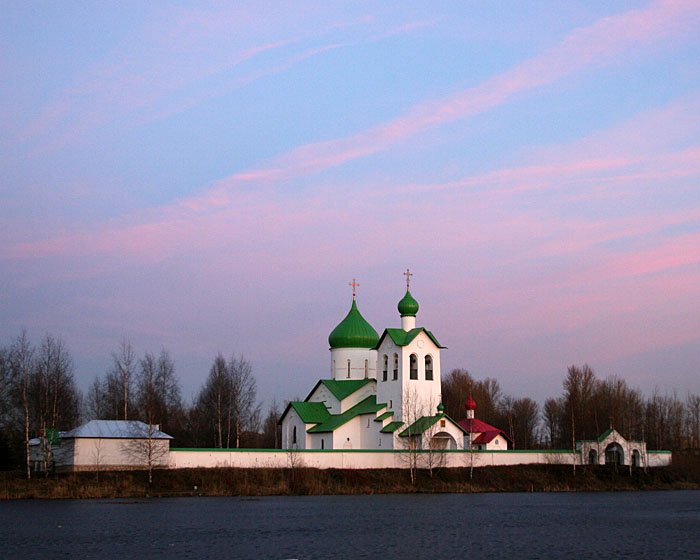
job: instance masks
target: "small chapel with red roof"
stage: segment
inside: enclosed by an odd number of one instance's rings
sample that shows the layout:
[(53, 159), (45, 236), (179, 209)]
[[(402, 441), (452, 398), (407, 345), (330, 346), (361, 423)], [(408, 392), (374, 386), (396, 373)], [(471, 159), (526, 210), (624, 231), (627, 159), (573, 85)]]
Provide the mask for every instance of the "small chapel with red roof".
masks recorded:
[(466, 412), (466, 418), (457, 423), (467, 433), (465, 444), (465, 449), (486, 450), (507, 450), (512, 447), (512, 442), (503, 430), (490, 425), (476, 418), (475, 417), (476, 402), (474, 401), (470, 392), (469, 397), (465, 404)]

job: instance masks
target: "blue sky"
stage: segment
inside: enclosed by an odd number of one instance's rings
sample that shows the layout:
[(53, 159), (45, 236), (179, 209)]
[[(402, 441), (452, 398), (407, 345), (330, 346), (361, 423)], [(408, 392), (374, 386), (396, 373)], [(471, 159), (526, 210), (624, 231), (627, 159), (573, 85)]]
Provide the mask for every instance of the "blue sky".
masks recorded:
[(508, 393), (540, 399), (559, 394), (567, 365), (589, 363), (600, 376), (618, 375), (645, 391), (700, 392), (700, 183), (700, 4), (688, 1), (564, 3), (545, 2), (333, 3), (2, 3), (0, 26), (0, 177), (1, 340), (8, 341), (24, 327), (36, 341), (47, 331), (63, 338), (73, 354), (77, 381), (82, 388), (108, 368), (110, 354), (125, 337), (141, 353), (166, 347), (173, 356), (187, 398), (199, 389), (217, 352), (242, 354), (252, 362), (263, 401), (300, 396), (329, 370), (327, 336), (351, 305), (350, 279), (357, 277), (359, 309), (378, 331), (399, 322), (395, 306), (403, 294), (403, 270), (413, 270), (413, 292), (421, 305), (418, 323), (432, 329), (446, 347), (442, 368), (464, 367), (478, 378), (496, 377)]

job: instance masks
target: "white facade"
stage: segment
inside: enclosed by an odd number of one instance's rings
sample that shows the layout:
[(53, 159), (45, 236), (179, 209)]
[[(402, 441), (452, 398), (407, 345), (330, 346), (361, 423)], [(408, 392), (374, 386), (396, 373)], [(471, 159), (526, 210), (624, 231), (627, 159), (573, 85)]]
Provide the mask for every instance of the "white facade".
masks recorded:
[(376, 379), (377, 352), (373, 349), (357, 348), (338, 348), (336, 349), (331, 349), (331, 378), (337, 380), (364, 379)]

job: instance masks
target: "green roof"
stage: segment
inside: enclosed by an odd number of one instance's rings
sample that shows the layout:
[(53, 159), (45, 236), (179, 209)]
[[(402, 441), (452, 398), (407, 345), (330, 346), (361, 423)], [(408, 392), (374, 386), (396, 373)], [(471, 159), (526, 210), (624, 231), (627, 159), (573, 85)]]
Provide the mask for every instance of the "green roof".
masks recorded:
[(418, 419), (398, 435), (403, 437), (411, 435), (418, 435), (422, 434), (437, 422), (443, 415), (437, 415), (433, 416), (425, 416)]
[(438, 348), (446, 348), (441, 345), (433, 334), (425, 328), (419, 327), (406, 331), (400, 328), (386, 328), (382, 336), (377, 344), (377, 348), (384, 338), (388, 336), (391, 338), (395, 345), (400, 346), (406, 346), (418, 336), (423, 331), (433, 342)]
[(393, 433), (403, 425), (403, 422), (397, 421), (395, 421), (390, 423), (383, 427), (380, 431), (382, 433)]
[(386, 419), (392, 416), (393, 416), (394, 412), (388, 411), (375, 418), (374, 422), (381, 422)]
[(319, 384), (323, 384), (339, 401), (341, 401), (355, 392), (362, 387), (375, 380), (369, 379), (361, 379), (359, 380), (320, 380), (316, 387), (311, 392), (315, 391)]
[(289, 404), (297, 413), (303, 422), (308, 424), (309, 423), (317, 424), (322, 422), (327, 419), (330, 415), (324, 403), (318, 402), (311, 402), (292, 401)]
[(467, 433), (460, 425), (447, 415), (443, 413), (440, 413), (434, 416), (425, 416), (420, 418), (399, 434), (399, 436), (405, 437), (411, 435), (418, 435), (422, 434), (431, 427), (439, 420), (444, 418), (448, 420), (464, 433)]
[(401, 316), (416, 316), (419, 308), (419, 304), (412, 296), (408, 290), (405, 295), (399, 302), (398, 305), (398, 310)]
[(363, 318), (358, 309), (354, 298), (351, 308), (347, 315), (335, 328), (328, 337), (330, 348), (373, 348), (377, 345), (379, 338), (378, 334), (370, 324)]
[(366, 414), (375, 413), (386, 407), (386, 404), (376, 403), (376, 396), (373, 395), (368, 397), (343, 413), (334, 415), (330, 415), (321, 423), (307, 430), (308, 433), (318, 433), (331, 432), (361, 414)]
[(598, 442), (602, 442), (603, 441), (614, 431), (613, 428), (610, 428), (607, 430), (602, 434), (601, 434), (597, 440)]

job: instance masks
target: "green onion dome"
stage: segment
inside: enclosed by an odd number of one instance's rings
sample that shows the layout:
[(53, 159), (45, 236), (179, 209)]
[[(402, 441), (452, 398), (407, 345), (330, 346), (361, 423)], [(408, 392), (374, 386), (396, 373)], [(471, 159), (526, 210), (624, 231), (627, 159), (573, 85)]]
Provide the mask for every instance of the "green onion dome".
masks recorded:
[(328, 340), (331, 349), (336, 348), (374, 348), (377, 344), (379, 340), (379, 336), (372, 326), (363, 318), (358, 309), (354, 298), (350, 310), (346, 317), (339, 323), (329, 336)]
[(416, 316), (419, 308), (419, 304), (412, 296), (408, 290), (405, 295), (398, 304), (398, 310), (401, 316)]

